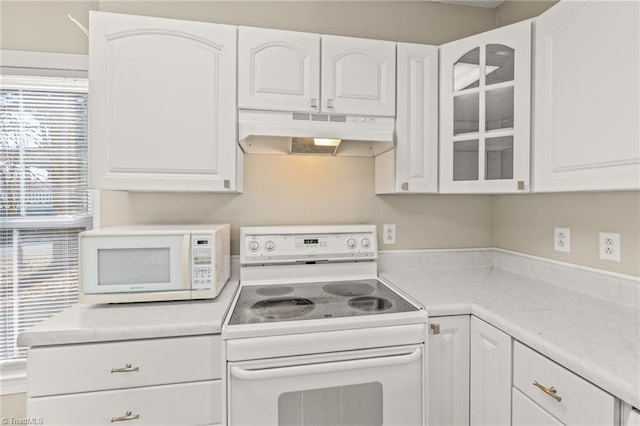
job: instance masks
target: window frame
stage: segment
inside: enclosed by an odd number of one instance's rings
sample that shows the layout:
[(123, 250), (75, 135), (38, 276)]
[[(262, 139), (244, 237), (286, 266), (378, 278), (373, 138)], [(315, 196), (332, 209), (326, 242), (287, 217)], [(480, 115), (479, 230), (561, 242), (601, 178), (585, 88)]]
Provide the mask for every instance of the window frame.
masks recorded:
[[(88, 55), (8, 50), (0, 50), (0, 75), (8, 73), (27, 76), (83, 77), (87, 78), (88, 70)], [(26, 372), (26, 359), (0, 361), (0, 395), (4, 395), (20, 393), (25, 393), (27, 389)], [(79, 225), (92, 225), (93, 228), (97, 228), (99, 223), (99, 191), (92, 189), (92, 218), (42, 218), (42, 226), (51, 224), (68, 226)], [(39, 219), (4, 218), (9, 219), (11, 228), (20, 227), (28, 228)]]

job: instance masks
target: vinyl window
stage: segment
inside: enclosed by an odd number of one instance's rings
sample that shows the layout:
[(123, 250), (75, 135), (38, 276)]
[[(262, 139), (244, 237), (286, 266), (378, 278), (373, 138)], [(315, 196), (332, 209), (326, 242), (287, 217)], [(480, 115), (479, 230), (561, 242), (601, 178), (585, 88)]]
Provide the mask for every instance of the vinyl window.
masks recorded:
[(91, 227), (92, 221), (91, 195), (88, 188), (87, 169), (87, 140), (88, 96), (86, 78), (39, 77), (2, 75), (0, 83), (0, 362), (22, 359), (26, 356), (26, 349), (17, 347), (16, 340), (19, 333), (77, 302), (78, 268), (78, 233)]

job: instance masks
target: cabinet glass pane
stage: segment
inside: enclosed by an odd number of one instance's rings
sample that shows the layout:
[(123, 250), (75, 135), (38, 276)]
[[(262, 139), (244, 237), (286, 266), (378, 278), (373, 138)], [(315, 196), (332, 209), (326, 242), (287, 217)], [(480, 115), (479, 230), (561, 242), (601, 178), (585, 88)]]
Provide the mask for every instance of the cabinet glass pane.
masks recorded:
[(280, 395), (278, 399), (278, 426), (325, 425), (382, 425), (383, 388), (381, 384), (376, 382), (360, 384), (290, 392)]
[(490, 85), (514, 80), (514, 49), (500, 44), (490, 44), (486, 46), (486, 77), (485, 84)]
[(454, 65), (454, 76), (453, 80), (454, 84), (454, 92), (457, 91), (466, 89), (479, 87), (480, 69), (480, 63), (479, 58), (480, 52), (480, 48), (476, 48), (463, 55)]
[(453, 171), (453, 181), (461, 181), (478, 180), (479, 174), (479, 140), (474, 140), (460, 141), (454, 142)]
[(485, 166), (485, 180), (513, 179), (513, 136), (504, 136), (506, 137), (487, 138), (485, 145)]
[(514, 86), (486, 91), (485, 104), (485, 131), (509, 128), (513, 128), (514, 124)]
[(479, 93), (472, 93), (454, 97), (454, 135), (476, 132), (479, 132)]

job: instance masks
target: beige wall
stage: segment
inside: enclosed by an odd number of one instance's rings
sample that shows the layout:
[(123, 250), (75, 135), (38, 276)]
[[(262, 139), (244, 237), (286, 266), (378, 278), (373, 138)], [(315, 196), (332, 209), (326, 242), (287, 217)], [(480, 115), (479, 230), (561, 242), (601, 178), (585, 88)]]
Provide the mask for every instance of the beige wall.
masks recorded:
[(102, 191), (101, 225), (105, 226), (127, 224), (157, 223), (230, 222), (232, 226), (232, 253), (238, 253), (237, 237), (239, 225), (351, 223), (372, 223), (376, 224), (393, 223), (397, 225), (397, 246), (380, 246), (395, 249), (473, 247), (492, 247), (493, 201), (492, 196), (466, 196), (444, 195), (406, 196), (399, 195), (375, 196), (373, 187), (374, 177), (373, 159), (368, 158), (245, 155), (245, 191), (241, 194), (158, 194)]
[[(516, 195), (495, 196), (494, 245), (498, 247), (577, 264), (631, 275), (640, 276), (640, 191), (629, 192), (602, 192)], [(621, 236), (621, 262), (599, 260), (599, 232), (619, 232)], [(554, 226), (569, 227), (571, 252), (567, 253), (556, 252), (553, 248), (553, 230)]]

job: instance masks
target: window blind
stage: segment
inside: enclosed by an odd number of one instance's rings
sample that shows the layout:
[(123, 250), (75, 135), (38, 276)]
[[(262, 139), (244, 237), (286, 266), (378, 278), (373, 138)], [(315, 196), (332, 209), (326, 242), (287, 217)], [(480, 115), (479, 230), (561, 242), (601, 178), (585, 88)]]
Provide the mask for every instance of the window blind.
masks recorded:
[(0, 362), (25, 357), (25, 349), (16, 347), (17, 334), (77, 302), (78, 262), (77, 234), (91, 226), (91, 203), (87, 174), (87, 79), (10, 77), (2, 76), (0, 94), (0, 349)]

